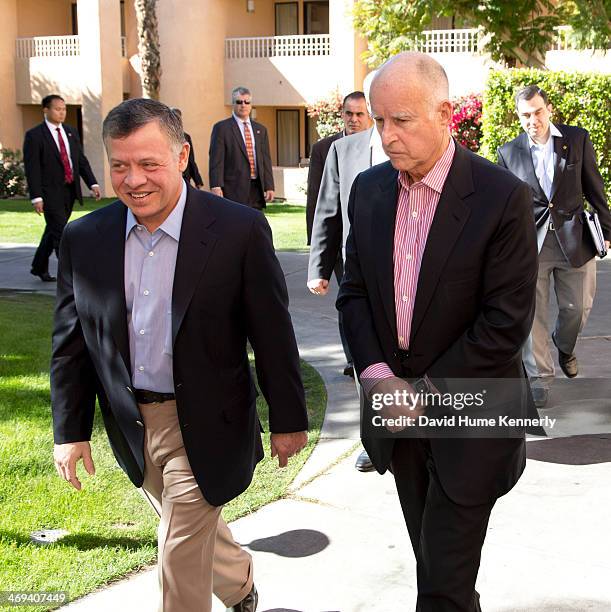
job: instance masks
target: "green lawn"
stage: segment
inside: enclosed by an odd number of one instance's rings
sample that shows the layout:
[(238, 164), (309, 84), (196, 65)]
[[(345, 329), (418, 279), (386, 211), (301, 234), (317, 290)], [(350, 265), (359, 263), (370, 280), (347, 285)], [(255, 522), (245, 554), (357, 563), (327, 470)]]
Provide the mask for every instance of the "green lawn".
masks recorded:
[[(38, 243), (44, 228), (44, 218), (33, 211), (29, 200), (0, 200), (0, 242), (13, 243)], [(305, 207), (291, 204), (272, 204), (267, 206), (265, 212), (273, 231), (275, 248), (279, 250), (299, 250), (306, 249)], [(83, 208), (77, 203), (74, 208), (72, 219), (77, 218), (114, 200), (109, 198), (98, 202), (91, 198), (86, 198)]]
[[(33, 590), (68, 591), (70, 599), (83, 595), (108, 582), (156, 561), (156, 516), (116, 464), (108, 445), (100, 416), (97, 412), (92, 443), (96, 472), (94, 477), (88, 476), (81, 467), (79, 477), (83, 483), (83, 490), (78, 492), (59, 479), (52, 464), (52, 442), (48, 372), (52, 307), (52, 297), (0, 290), (0, 508), (0, 590)], [(269, 457), (269, 434), (264, 435), (266, 459), (258, 465), (254, 481), (248, 491), (228, 505), (223, 512), (227, 520), (232, 520), (282, 496), (312, 450), (319, 434), (326, 404), (326, 394), (323, 383), (314, 369), (302, 362), (311, 428), (309, 445), (282, 470)], [(65, 528), (70, 534), (56, 544), (40, 547), (30, 542), (30, 533), (37, 529)], [(263, 425), (267, 430), (267, 413), (264, 401), (260, 398), (257, 405)]]

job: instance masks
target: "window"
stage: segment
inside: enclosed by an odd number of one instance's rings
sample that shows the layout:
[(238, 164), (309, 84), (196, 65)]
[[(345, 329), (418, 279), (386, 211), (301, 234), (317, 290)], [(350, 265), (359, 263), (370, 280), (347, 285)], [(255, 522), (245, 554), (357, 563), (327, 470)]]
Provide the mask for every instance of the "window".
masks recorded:
[(292, 167), (298, 167), (300, 159), (299, 119), (300, 111), (295, 109), (290, 110), (276, 110), (276, 116), (277, 138), (277, 160), (279, 166)]
[(329, 34), (329, 5), (328, 1), (308, 1), (304, 3), (304, 34)]
[(299, 34), (298, 11), (298, 2), (288, 2), (284, 3), (275, 3), (275, 36), (295, 35)]

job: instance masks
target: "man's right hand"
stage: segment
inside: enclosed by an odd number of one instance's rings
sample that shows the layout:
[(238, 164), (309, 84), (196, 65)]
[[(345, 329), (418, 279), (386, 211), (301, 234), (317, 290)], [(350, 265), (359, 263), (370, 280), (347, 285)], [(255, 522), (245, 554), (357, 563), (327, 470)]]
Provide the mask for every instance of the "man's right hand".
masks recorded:
[(325, 295), (328, 293), (329, 281), (325, 279), (319, 279), (313, 279), (307, 282), (307, 286), (311, 293), (318, 295)]
[[(410, 417), (414, 419), (414, 423), (417, 423), (419, 416), (423, 415), (425, 411), (421, 403), (417, 402), (412, 403), (412, 398), (415, 400), (417, 396), (416, 390), (408, 383), (400, 377), (388, 377), (377, 382), (370, 392), (370, 399), (379, 394), (379, 397), (386, 396), (394, 396), (396, 392), (399, 392), (399, 398), (403, 398), (404, 391), (409, 403), (402, 402), (385, 405), (381, 408), (380, 413), (384, 419), (397, 419), (403, 417)], [(392, 433), (397, 433), (405, 429), (405, 426), (385, 424), (385, 428)]]
[(212, 193), (220, 197), (223, 197), (223, 191), (221, 187), (212, 187), (211, 190)]
[(79, 442), (54, 445), (54, 454), (53, 452), (55, 466), (60, 477), (69, 482), (77, 490), (81, 490), (81, 482), (77, 479), (76, 466), (79, 459), (83, 459), (83, 464), (88, 473), (93, 476), (95, 473), (95, 469), (91, 454), (90, 444), (87, 440), (83, 442)]
[(34, 203), (33, 204), (34, 211), (40, 216), (43, 212), (44, 208), (44, 204), (42, 200)]

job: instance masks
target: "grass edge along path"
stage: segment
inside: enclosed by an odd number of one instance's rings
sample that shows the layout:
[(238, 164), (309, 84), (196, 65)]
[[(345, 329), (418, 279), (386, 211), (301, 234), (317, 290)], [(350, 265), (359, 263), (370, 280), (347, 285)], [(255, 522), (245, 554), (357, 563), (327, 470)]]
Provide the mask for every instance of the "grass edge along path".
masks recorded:
[[(84, 489), (79, 493), (59, 479), (52, 464), (52, 439), (48, 374), (51, 320), (53, 299), (43, 295), (5, 291), (0, 291), (0, 505), (0, 590), (67, 591), (71, 601), (155, 562), (157, 517), (117, 465), (109, 447), (98, 409), (91, 444), (97, 474), (90, 478), (80, 466), (79, 475)], [(326, 391), (319, 375), (314, 368), (302, 361), (302, 373), (305, 385), (310, 426), (309, 444), (283, 471), (269, 457), (269, 432), (264, 435), (265, 459), (258, 465), (251, 488), (224, 508), (224, 517), (230, 521), (250, 513), (266, 504), (286, 496), (288, 488), (317, 443), (326, 407)], [(30, 542), (30, 534), (36, 529), (65, 528), (69, 533), (57, 543), (39, 547)], [(267, 408), (259, 396), (257, 406), (264, 429), (268, 429)], [(36, 606), (36, 610), (49, 610), (53, 607)]]

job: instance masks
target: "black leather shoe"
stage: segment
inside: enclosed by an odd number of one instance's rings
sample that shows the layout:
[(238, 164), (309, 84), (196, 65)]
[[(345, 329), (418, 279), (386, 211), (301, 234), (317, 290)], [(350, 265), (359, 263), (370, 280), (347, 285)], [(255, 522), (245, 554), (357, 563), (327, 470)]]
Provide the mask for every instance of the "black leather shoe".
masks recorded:
[(533, 387), (531, 390), (535, 406), (538, 408), (542, 408), (545, 407), (548, 401), (549, 392), (546, 388), (538, 387)]
[(348, 362), (344, 368), (343, 371), (343, 375), (348, 376), (354, 378), (354, 367), (352, 363)]
[(255, 586), (253, 583), (252, 589), (241, 602), (232, 607), (227, 609), (227, 612), (255, 612), (257, 608), (258, 600), (258, 594)]
[(358, 471), (365, 472), (373, 471), (375, 469), (371, 460), (367, 452), (368, 451), (363, 450), (359, 455), (355, 463), (355, 467)]
[(573, 378), (577, 376), (579, 371), (578, 367), (578, 363), (577, 359), (575, 355), (562, 352), (557, 346), (554, 333), (552, 335), (552, 339), (558, 351), (558, 356), (559, 364), (564, 374), (569, 378)]
[(56, 277), (52, 276), (47, 272), (41, 273), (40, 274), (33, 271), (31, 271), (31, 274), (38, 277), (44, 282), (54, 282), (57, 280)]

